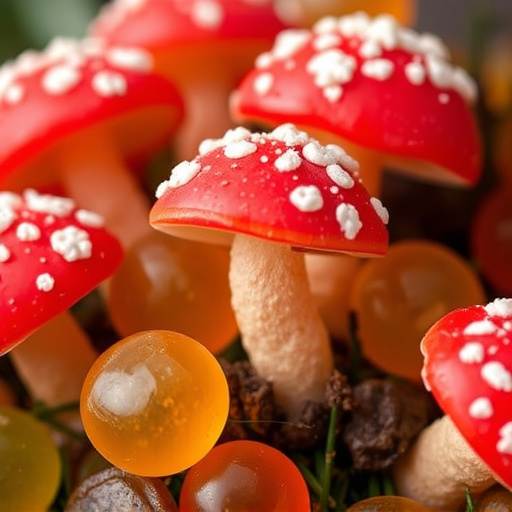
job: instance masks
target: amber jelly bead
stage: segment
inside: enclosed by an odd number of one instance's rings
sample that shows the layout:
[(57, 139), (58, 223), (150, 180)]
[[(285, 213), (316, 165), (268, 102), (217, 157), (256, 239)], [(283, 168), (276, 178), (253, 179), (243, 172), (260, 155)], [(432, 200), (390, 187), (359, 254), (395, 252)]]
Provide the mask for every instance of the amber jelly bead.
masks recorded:
[(199, 342), (185, 335), (170, 331), (154, 330), (134, 334), (116, 343), (99, 356), (86, 377), (81, 395), (80, 409), (85, 432), (98, 452), (115, 466), (141, 476), (161, 476), (175, 474), (191, 466), (207, 454), (217, 441), (224, 427), (228, 415), (229, 395), (226, 378), (216, 358)]
[(229, 265), (229, 254), (226, 248), (183, 240), (154, 231), (138, 241), (126, 251), (123, 262), (110, 281), (107, 306), (117, 332), (124, 337), (144, 330), (155, 329), (171, 330), (185, 334), (201, 342), (214, 354), (219, 353), (233, 341), (238, 330), (231, 306), (228, 277)]
[(444, 315), (457, 308), (484, 303), (485, 292), (477, 274), (463, 258), (450, 248), (433, 241), (417, 239), (400, 241), (391, 245), (385, 257), (367, 261), (358, 273), (351, 288), (350, 299), (351, 307), (356, 314), (359, 340), (365, 357), (376, 366), (389, 373), (420, 382), (423, 359), (419, 346), (421, 340), (428, 328)]

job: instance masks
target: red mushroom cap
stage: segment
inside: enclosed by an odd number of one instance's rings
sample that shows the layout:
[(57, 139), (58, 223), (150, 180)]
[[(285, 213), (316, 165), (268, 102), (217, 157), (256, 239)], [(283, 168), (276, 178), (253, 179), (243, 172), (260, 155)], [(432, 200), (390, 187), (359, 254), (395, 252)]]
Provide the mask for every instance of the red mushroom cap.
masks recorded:
[(326, 17), (316, 23), (311, 30), (286, 30), (279, 34), (272, 49), (257, 58), (255, 66), (242, 81), (232, 97), (232, 116), (239, 121), (248, 119), (274, 125), (284, 122), (292, 122), (305, 129), (323, 131), (364, 147), (384, 153), (388, 164), (394, 168), (427, 180), (464, 185), (474, 185), (481, 173), (482, 147), (475, 118), (470, 105), (476, 97), (476, 86), (467, 74), (447, 61), (448, 51), (438, 38), (430, 34), (419, 34), (410, 29), (401, 27), (390, 15), (380, 15), (371, 20), (364, 12), (338, 18)]
[(512, 299), (498, 299), (484, 306), (476, 306), (454, 310), (442, 318), (429, 329), (421, 343), (421, 350), (425, 357), (423, 376), (426, 387), (430, 389), (442, 409), (449, 416), (473, 449), (499, 479), (508, 486), (512, 486)]
[(7, 62), (0, 69), (0, 182), (8, 175), (34, 162), (34, 173), (42, 173), (42, 152), (49, 158), (48, 150), (58, 147), (77, 133), (82, 134), (100, 127), (102, 136), (109, 135), (124, 158), (138, 160), (167, 144), (183, 116), (183, 102), (174, 85), (159, 75), (152, 73), (152, 58), (144, 49), (107, 46), (102, 41), (90, 39), (78, 40), (55, 38), (43, 52), (24, 52), (13, 62)]
[(248, 0), (189, 0), (185, 2), (181, 0), (139, 0), (135, 2), (128, 0), (114, 0), (102, 7), (98, 16), (88, 29), (93, 36), (103, 37), (111, 42), (119, 44), (134, 44), (153, 50), (169, 47), (171, 51), (186, 45), (200, 43), (205, 51), (214, 42), (232, 42), (238, 40), (271, 39), (281, 30), (289, 26), (280, 19), (274, 8), (274, 0), (260, 0), (256, 2)]
[(9, 192), (0, 192), (0, 355), (13, 348), (44, 323), (70, 307), (113, 273), (122, 260), (122, 250), (117, 240), (102, 228), (102, 217), (89, 211), (78, 209), (71, 199), (43, 194), (27, 189), (22, 196)]
[(223, 243), (229, 243), (234, 233), (247, 234), (307, 250), (338, 251), (362, 255), (383, 255), (387, 249), (388, 235), (386, 228), (387, 212), (378, 199), (371, 197), (357, 177), (357, 163), (338, 146), (333, 145), (323, 146), (290, 124), (284, 124), (269, 133), (253, 133), (242, 127), (229, 130), (222, 139), (204, 141), (196, 158), (179, 164), (173, 169), (169, 180), (161, 184), (157, 191), (158, 199), (150, 213), (150, 223), (157, 229), (186, 238)]

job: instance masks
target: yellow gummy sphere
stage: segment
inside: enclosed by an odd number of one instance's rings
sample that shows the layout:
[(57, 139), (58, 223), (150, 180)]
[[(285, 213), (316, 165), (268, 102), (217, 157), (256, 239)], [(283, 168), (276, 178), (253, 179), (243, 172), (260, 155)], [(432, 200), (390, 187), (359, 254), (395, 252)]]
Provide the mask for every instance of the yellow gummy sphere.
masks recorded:
[(36, 419), (29, 412), (13, 407), (3, 405), (0, 409), (0, 511), (13, 512), (42, 511), (48, 509), (56, 494), (60, 483), (61, 473), (61, 461), (58, 450), (47, 426)]
[(198, 341), (176, 332), (161, 330), (152, 330), (134, 334), (116, 343), (99, 356), (91, 368), (85, 380), (81, 396), (80, 410), (85, 431), (96, 450), (112, 464), (128, 472), (143, 476), (163, 476), (177, 473), (188, 468), (205, 456), (218, 440), (227, 419), (229, 404), (229, 392), (225, 376), (216, 358)]

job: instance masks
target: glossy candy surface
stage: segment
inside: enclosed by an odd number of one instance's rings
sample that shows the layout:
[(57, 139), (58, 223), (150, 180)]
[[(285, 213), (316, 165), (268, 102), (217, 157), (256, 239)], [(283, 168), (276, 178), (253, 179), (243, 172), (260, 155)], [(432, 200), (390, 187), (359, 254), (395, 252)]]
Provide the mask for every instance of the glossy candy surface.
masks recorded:
[(100, 511), (113, 510), (128, 510), (132, 512), (178, 512), (177, 506), (172, 496), (162, 480), (158, 478), (141, 477), (127, 473), (115, 467), (98, 472), (85, 480), (73, 491), (67, 504), (65, 512), (82, 512), (96, 510)]
[(237, 327), (231, 307), (228, 279), (229, 255), (226, 249), (208, 244), (201, 244), (170, 237), (155, 231), (127, 250), (122, 264), (110, 281), (108, 306), (115, 328), (123, 336), (150, 329), (166, 329), (186, 334), (201, 342), (213, 353), (219, 353), (236, 337)]
[(421, 504), (414, 500), (408, 498), (397, 496), (380, 496), (366, 499), (359, 502), (350, 507), (346, 512), (433, 512), (431, 509)]
[(1, 406), (0, 414), (0, 510), (8, 512), (25, 512), (30, 511), (41, 512), (47, 509), (51, 503), (57, 491), (61, 476), (61, 460), (56, 446), (47, 427), (25, 411), (12, 407)]
[(283, 453), (268, 445), (253, 441), (242, 440), (224, 443), (216, 446), (198, 463), (186, 473), (180, 496), (180, 512), (217, 512), (224, 509), (233, 512), (310, 512), (310, 506), (308, 490), (302, 475), (292, 461)]
[(117, 467), (138, 475), (147, 476), (162, 476), (177, 473), (193, 465), (211, 449), (222, 432), (227, 418), (229, 401), (227, 382), (223, 372), (217, 361), (203, 345), (189, 337), (171, 331), (156, 330), (137, 333), (118, 342), (104, 352), (92, 366), (86, 378), (82, 391), (80, 409), (85, 431), (93, 445), (105, 458)]
[(465, 261), (452, 250), (437, 243), (425, 240), (406, 240), (392, 244), (385, 258), (368, 261), (357, 274), (351, 292), (351, 305), (357, 316), (358, 334), (364, 355), (376, 366), (395, 375), (419, 381), (423, 358), (419, 349), (420, 341), (429, 327), (446, 313), (458, 307), (484, 303), (485, 299), (483, 288), (477, 276)]

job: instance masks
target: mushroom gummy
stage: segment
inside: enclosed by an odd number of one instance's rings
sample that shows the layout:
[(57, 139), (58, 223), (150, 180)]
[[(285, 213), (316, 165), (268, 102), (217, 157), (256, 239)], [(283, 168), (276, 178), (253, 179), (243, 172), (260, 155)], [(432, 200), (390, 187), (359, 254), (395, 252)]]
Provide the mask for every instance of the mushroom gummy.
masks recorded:
[(157, 201), (149, 214), (152, 226), (171, 235), (200, 241), (231, 245), (230, 277), (232, 302), (244, 347), (258, 373), (272, 382), (278, 404), (291, 416), (297, 416), (304, 400), (322, 400), (333, 362), (329, 337), (311, 296), (302, 251), (341, 252), (359, 256), (382, 256), (388, 246), (387, 211), (379, 200), (370, 196), (358, 178), (357, 164), (340, 146), (323, 145), (291, 124), (284, 124), (268, 133), (253, 133), (241, 127), (230, 130), (220, 139), (204, 140), (195, 159), (178, 164), (157, 190)]

